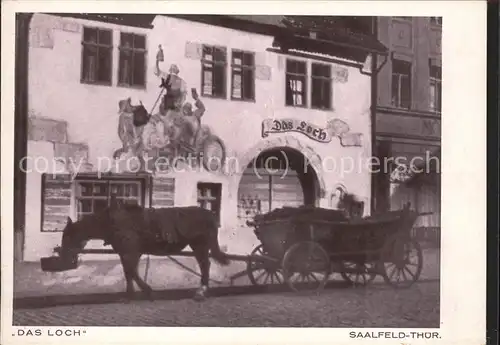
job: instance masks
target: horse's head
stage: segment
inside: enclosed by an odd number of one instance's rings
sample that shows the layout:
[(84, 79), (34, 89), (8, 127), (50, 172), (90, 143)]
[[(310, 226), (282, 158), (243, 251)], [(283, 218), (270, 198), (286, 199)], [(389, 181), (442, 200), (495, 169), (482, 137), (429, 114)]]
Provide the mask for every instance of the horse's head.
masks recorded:
[(129, 96), (129, 98), (122, 100), (119, 101), (118, 104), (119, 109), (119, 113), (132, 113), (133, 109), (133, 107), (131, 103), (131, 99)]
[(364, 202), (359, 199), (356, 195), (349, 193), (344, 193), (341, 199), (340, 200), (338, 207), (342, 210), (350, 217), (361, 217), (363, 213), (364, 203)]
[(62, 241), (61, 248), (59, 253), (62, 258), (71, 260), (73, 262), (77, 260), (79, 251), (83, 249), (88, 239), (85, 233), (85, 229), (80, 222), (74, 222), (68, 217), (67, 223), (63, 231)]

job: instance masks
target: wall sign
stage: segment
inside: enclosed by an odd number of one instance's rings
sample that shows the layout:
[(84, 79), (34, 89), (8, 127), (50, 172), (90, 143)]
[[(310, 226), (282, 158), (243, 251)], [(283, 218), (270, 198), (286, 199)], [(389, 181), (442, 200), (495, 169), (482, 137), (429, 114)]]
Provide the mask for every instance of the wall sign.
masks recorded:
[(304, 120), (288, 118), (282, 119), (265, 119), (262, 123), (262, 138), (268, 137), (270, 133), (277, 133), (296, 132), (301, 133), (313, 140), (323, 143), (330, 143), (333, 137), (338, 137), (341, 141), (342, 146), (362, 146), (361, 139), (362, 135), (359, 133), (351, 133), (347, 123), (339, 119), (335, 119), (328, 121), (326, 127), (320, 127)]
[(332, 140), (332, 136), (326, 128), (323, 128), (302, 120), (286, 118), (287, 119), (267, 119), (263, 121), (262, 126), (262, 137), (267, 137), (269, 133), (274, 133), (297, 132), (301, 133), (316, 141), (326, 143), (330, 142)]

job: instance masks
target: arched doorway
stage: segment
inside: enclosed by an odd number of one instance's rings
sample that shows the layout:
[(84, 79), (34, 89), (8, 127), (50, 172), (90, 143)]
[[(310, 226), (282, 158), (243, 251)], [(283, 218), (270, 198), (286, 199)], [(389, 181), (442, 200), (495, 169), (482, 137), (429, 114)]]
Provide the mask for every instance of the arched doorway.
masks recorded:
[(289, 147), (275, 147), (263, 151), (248, 164), (241, 177), (238, 188), (238, 218), (241, 226), (245, 226), (246, 221), (253, 218), (256, 214), (269, 212), (275, 209), (287, 206), (294, 207), (305, 205), (317, 205), (320, 193), (320, 186), (315, 170), (301, 152)]

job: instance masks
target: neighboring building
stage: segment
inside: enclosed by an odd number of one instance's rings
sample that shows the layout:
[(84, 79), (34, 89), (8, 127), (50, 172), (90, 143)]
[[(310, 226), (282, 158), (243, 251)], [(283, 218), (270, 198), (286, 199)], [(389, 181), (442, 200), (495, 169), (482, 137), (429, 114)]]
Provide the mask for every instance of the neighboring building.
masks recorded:
[[(421, 168), (427, 154), (430, 158), (431, 175), (440, 167), (433, 162), (440, 158), (442, 89), (441, 55), (442, 17), (378, 17), (378, 38), (390, 51), (387, 61), (378, 74), (377, 100), (375, 129), (376, 137), (375, 152), (382, 159), (386, 157), (405, 157), (400, 162), (406, 164), (413, 160)], [(423, 213), (431, 212), (433, 214), (420, 217), (415, 227), (433, 230), (440, 228), (440, 179), (439, 174), (433, 178), (418, 178), (419, 183), (399, 182), (392, 171), (377, 175), (374, 186), (375, 209), (382, 212), (388, 209), (399, 209), (403, 203), (410, 201), (415, 209)], [(393, 164), (391, 170), (397, 165)]]
[[(110, 195), (149, 207), (201, 205), (214, 211), (220, 219), (220, 242), (232, 253), (249, 253), (258, 242), (252, 230), (243, 224), (249, 216), (283, 206), (312, 205), (334, 208), (339, 192), (355, 194), (364, 204), (363, 214), (370, 214), (371, 172), (363, 163), (348, 171), (340, 171), (342, 158), (349, 157), (355, 162), (365, 162), (372, 154), (372, 76), (366, 63), (368, 54), (385, 54), (385, 47), (372, 37), (363, 38), (371, 48), (362, 47), (345, 35), (340, 43), (297, 34), (281, 25), (281, 16), (149, 16), (57, 15), (35, 14), (30, 22), (28, 89), (29, 128), (24, 246), (24, 260), (32, 261), (51, 254), (53, 248), (61, 243), (61, 231), (69, 215), (73, 220), (109, 205)], [(181, 163), (182, 172), (169, 170), (138, 174), (125, 171), (123, 155), (116, 161), (120, 165), (111, 171), (98, 160), (111, 157), (125, 144), (120, 141), (118, 125), (129, 116), (119, 112), (130, 96), (132, 106), (142, 102), (149, 112), (158, 99), (160, 79), (154, 74), (160, 49), (164, 53), (160, 68), (166, 72), (171, 64), (176, 64), (188, 90), (195, 87), (205, 107), (201, 122), (210, 144), (192, 145), (193, 150), (218, 158), (225, 156), (225, 164), (216, 171), (189, 168)], [(164, 149), (151, 139), (162, 127), (145, 127), (140, 139), (149, 144), (148, 157), (171, 156), (174, 149)], [(58, 157), (63, 161), (34, 169), (41, 161), (41, 156), (52, 162)], [(272, 172), (266, 171), (264, 161), (270, 157)], [(102, 248), (102, 240), (87, 244), (93, 248)], [(75, 161), (76, 167), (66, 163), (70, 159)], [(40, 169), (57, 174), (41, 174)], [(194, 103), (189, 92), (187, 100)]]

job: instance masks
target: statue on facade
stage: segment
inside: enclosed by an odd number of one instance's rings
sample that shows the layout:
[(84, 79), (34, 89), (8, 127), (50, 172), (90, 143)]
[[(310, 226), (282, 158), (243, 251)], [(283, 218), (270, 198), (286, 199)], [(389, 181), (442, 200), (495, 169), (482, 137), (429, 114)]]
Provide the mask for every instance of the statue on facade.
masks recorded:
[(158, 113), (152, 115), (147, 112), (143, 105), (132, 106), (129, 99), (120, 101), (120, 116), (118, 133), (122, 143), (122, 148), (115, 151), (115, 158), (119, 157), (122, 153), (127, 152), (138, 157), (142, 167), (143, 162), (142, 155), (146, 153), (150, 157), (157, 158), (161, 156), (173, 160), (182, 156), (192, 155), (196, 158), (201, 158), (203, 164), (207, 170), (212, 170), (209, 164), (215, 161), (218, 165), (216, 169), (222, 168), (225, 160), (225, 148), (221, 139), (214, 135), (209, 127), (201, 124), (201, 119), (205, 112), (205, 107), (195, 88), (191, 88), (191, 95), (194, 100), (195, 110), (191, 102), (186, 102), (187, 90), (186, 82), (179, 75), (180, 71), (178, 65), (172, 64), (167, 72), (162, 71), (159, 66), (159, 62), (163, 60), (163, 49), (159, 46), (154, 74), (161, 78), (161, 92), (158, 97), (157, 102), (161, 99)]

